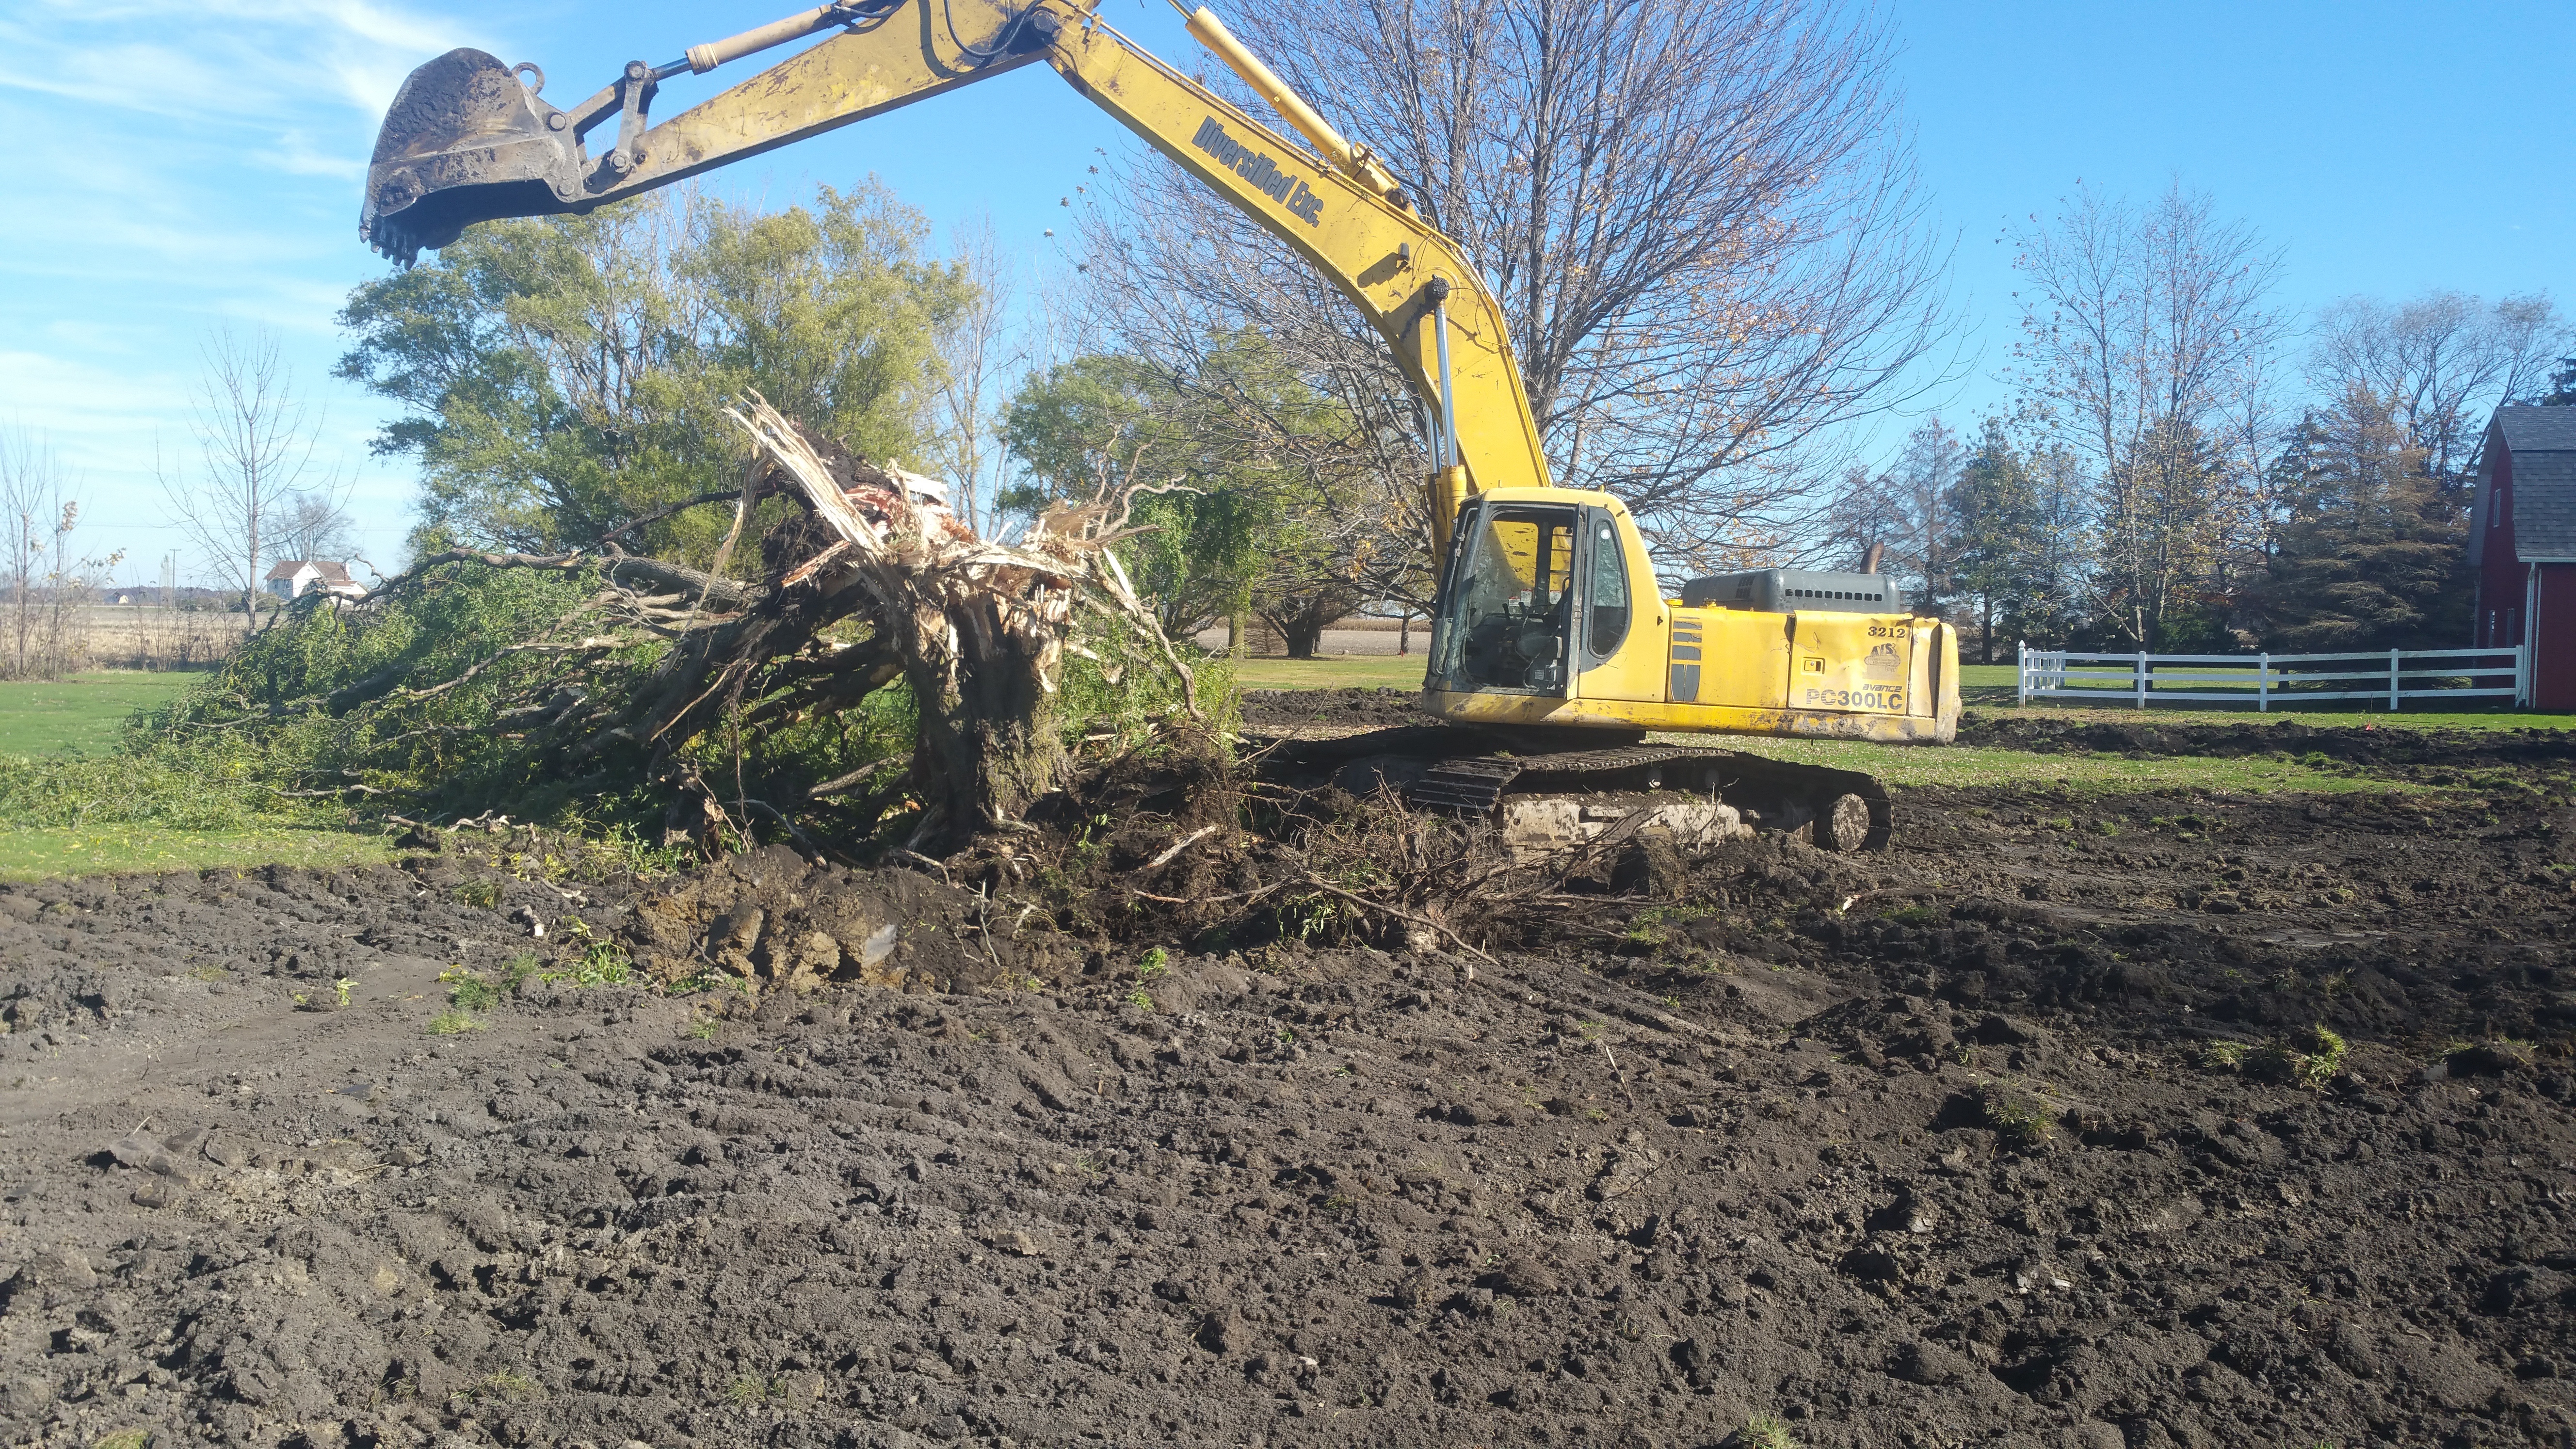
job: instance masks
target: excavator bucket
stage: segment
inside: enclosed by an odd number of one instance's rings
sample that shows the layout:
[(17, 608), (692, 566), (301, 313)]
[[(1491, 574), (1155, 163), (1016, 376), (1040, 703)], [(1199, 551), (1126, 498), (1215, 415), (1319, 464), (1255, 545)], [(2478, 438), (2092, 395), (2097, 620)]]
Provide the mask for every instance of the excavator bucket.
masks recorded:
[(370, 168), (359, 231), (376, 251), (408, 266), (423, 248), (437, 249), (455, 240), (466, 226), (482, 220), (568, 212), (578, 191), (578, 144), (564, 114), (540, 100), (512, 69), (488, 53), (460, 47), (413, 70), (399, 91), (381, 127)]

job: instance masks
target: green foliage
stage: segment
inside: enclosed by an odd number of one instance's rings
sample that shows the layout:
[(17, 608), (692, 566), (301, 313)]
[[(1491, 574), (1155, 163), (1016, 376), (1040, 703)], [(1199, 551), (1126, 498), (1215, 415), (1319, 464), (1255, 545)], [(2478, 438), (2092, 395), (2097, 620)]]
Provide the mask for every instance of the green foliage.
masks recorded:
[[(430, 571), (417, 586), (362, 614), (305, 611), (250, 641), (227, 665), (176, 701), (138, 716), (119, 760), (0, 761), (0, 816), (40, 824), (148, 818), (182, 829), (233, 828), (257, 818), (341, 820), (357, 795), (328, 799), (331, 790), (359, 786), (409, 812), (466, 816), (501, 809), (517, 819), (607, 836), (657, 829), (663, 795), (641, 779), (642, 746), (613, 742), (569, 769), (534, 732), (509, 727), (513, 700), (581, 695), (610, 704), (652, 687), (666, 646), (646, 638), (596, 653), (567, 653), (551, 647), (597, 626), (583, 611), (597, 585), (592, 578), (455, 563)], [(878, 691), (847, 709), (752, 730), (723, 729), (683, 743), (681, 757), (751, 793), (801, 799), (805, 787), (913, 747), (910, 699), (898, 688)], [(1144, 709), (1153, 692), (1100, 690), (1101, 707)], [(459, 888), (467, 904), (497, 904), (497, 885), (485, 880)]]
[(444, 970), (438, 979), (447, 986), (450, 1005), (462, 1012), (487, 1011), (498, 1005), (502, 997), (502, 987), (466, 968), (459, 966)]
[(1945, 591), (1978, 626), (1988, 657), (1995, 639), (2059, 640), (2065, 637), (2082, 616), (2083, 563), (2079, 471), (2070, 457), (2057, 452), (2028, 453), (2016, 446), (2000, 420), (1990, 418), (1940, 504), (1950, 538)]
[[(606, 803), (534, 755), (519, 733), (497, 723), (508, 702), (568, 673), (567, 655), (510, 651), (543, 642), (590, 597), (591, 584), (579, 578), (461, 564), (436, 569), (419, 587), (362, 616), (311, 610), (257, 636), (202, 685), (160, 709), (140, 715), (128, 738), (128, 755), (166, 765), (186, 778), (241, 781), (249, 793), (322, 792), (349, 785), (392, 794), (408, 806), (472, 814), (500, 804), (522, 819), (555, 819)], [(583, 662), (616, 688), (631, 685), (660, 655), (659, 645), (640, 644)]]
[(0, 820), (29, 827), (84, 827), (114, 825), (148, 825), (171, 831), (237, 831), (264, 824), (318, 823), (332, 813), (310, 803), (282, 798), (262, 788), (250, 754), (237, 748), (220, 747), (201, 751), (147, 751), (139, 755), (77, 755), (47, 759), (0, 757)]
[(1977, 1088), (1975, 1094), (1987, 1126), (1994, 1131), (2000, 1144), (2019, 1150), (2031, 1150), (2043, 1146), (2052, 1138), (2055, 1114), (2046, 1103), (1999, 1083), (1987, 1082)]
[(1026, 512), (1053, 502), (1088, 500), (1105, 481), (1138, 476), (1173, 489), (1139, 500), (1133, 519), (1145, 532), (1121, 548), (1137, 587), (1155, 608), (1166, 632), (1180, 636), (1247, 605), (1288, 635), (1292, 653), (1311, 653), (1312, 635), (1377, 591), (1371, 585), (1412, 549), (1368, 502), (1369, 471), (1348, 412), (1300, 377), (1266, 336), (1247, 330), (1211, 339), (1188, 376), (1172, 377), (1133, 356), (1095, 353), (1029, 377), (1007, 409), (1002, 436), (1031, 479), (1003, 497), (1003, 506)]
[(2269, 1041), (2245, 1058), (2247, 1068), (2263, 1075), (2284, 1080), (2312, 1090), (2321, 1090), (2344, 1069), (2349, 1044), (2339, 1035), (2319, 1025), (2288, 1040)]
[[(422, 525), (415, 542), (558, 551), (668, 502), (739, 484), (740, 436), (719, 414), (723, 401), (748, 387), (872, 457), (895, 458), (916, 449), (915, 418), (937, 330), (968, 298), (972, 284), (958, 267), (922, 260), (928, 222), (873, 181), (848, 193), (820, 186), (812, 206), (765, 213), (698, 193), (657, 193), (588, 215), (485, 222), (425, 264), (357, 287), (339, 317), (356, 338), (337, 373), (398, 405), (401, 414), (375, 440), (378, 452), (414, 456), (423, 468)], [(704, 561), (727, 524), (686, 514), (646, 537), (653, 551)]]
[(2267, 646), (2283, 651), (2324, 652), (2453, 646), (2470, 635), (2470, 582), (2466, 577), (2464, 501), (2429, 475), (2425, 450), (2409, 444), (2388, 402), (2358, 391), (2305, 415), (2271, 470), (2270, 487), (2289, 507), (2258, 600)]
[(1755, 1414), (1727, 1441), (1738, 1449), (1803, 1449), (1783, 1421), (1769, 1414)]
[(435, 1035), (455, 1035), (486, 1028), (487, 1024), (468, 1011), (458, 1007), (451, 1007), (433, 1015), (426, 1030)]

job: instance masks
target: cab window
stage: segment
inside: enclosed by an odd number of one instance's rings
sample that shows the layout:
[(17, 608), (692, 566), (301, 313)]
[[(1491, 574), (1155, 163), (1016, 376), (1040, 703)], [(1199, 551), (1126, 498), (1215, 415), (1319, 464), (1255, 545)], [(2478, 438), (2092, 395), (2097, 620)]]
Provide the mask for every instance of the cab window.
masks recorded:
[(1578, 518), (1571, 508), (1502, 507), (1480, 511), (1463, 543), (1467, 551), (1445, 625), (1440, 672), (1465, 687), (1539, 691), (1561, 690), (1566, 682), (1567, 651), (1572, 639)]
[(1587, 651), (1598, 661), (1615, 654), (1630, 626), (1631, 608), (1627, 577), (1615, 527), (1607, 517), (1597, 516), (1592, 520), (1586, 637)]

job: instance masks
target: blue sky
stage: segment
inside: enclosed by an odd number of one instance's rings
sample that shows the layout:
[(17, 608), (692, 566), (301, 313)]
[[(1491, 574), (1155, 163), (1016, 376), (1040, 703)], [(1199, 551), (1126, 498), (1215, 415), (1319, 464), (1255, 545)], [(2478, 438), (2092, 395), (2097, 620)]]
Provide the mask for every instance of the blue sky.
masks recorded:
[[(87, 546), (128, 551), (120, 578), (144, 578), (178, 538), (165, 524), (153, 469), (189, 458), (188, 399), (204, 332), (223, 323), (274, 328), (325, 419), (321, 456), (355, 471), (365, 553), (390, 568), (408, 523), (408, 471), (364, 453), (379, 405), (326, 375), (342, 344), (330, 319), (349, 288), (383, 268), (355, 237), (359, 185), (380, 110), (411, 65), (459, 43), (543, 65), (556, 99), (588, 93), (627, 59), (658, 60), (785, 13), (794, 1), (430, 3), (413, 0), (219, 0), (187, 5), (13, 0), (0, 8), (0, 168), (11, 220), (0, 232), (0, 418), (49, 442), (88, 502)], [(1882, 11), (1902, 47), (1898, 65), (1928, 193), (1957, 244), (1953, 287), (1970, 320), (1967, 376), (1934, 397), (1957, 423), (2002, 400), (1994, 382), (2015, 322), (2006, 227), (2085, 183), (2143, 195), (2178, 177), (2252, 223), (2286, 255), (2284, 302), (2303, 310), (2354, 292), (2401, 296), (2439, 285), (2493, 295), (2543, 289), (2576, 304), (2575, 4), (2552, 3), (1964, 3), (1905, 0)], [(999, 241), (1038, 264), (1094, 149), (1131, 146), (1126, 133), (1036, 66), (719, 174), (713, 183), (732, 194), (779, 203), (873, 171), (944, 227), (989, 217)], [(1181, 65), (1199, 62), (1165, 0), (1104, 0), (1109, 19)], [(675, 82), (664, 106), (692, 103), (748, 66)]]

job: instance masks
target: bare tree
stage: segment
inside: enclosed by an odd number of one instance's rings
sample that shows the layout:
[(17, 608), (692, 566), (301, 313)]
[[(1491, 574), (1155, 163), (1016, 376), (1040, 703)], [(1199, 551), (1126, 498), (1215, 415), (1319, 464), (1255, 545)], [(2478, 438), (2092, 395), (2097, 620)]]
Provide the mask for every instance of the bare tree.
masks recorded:
[(1883, 546), (1882, 571), (1898, 576), (1916, 608), (1928, 608), (1950, 588), (1951, 543), (1945, 501), (1968, 457), (1959, 434), (1934, 416), (1910, 432), (1895, 462), (1879, 473), (1856, 467), (1846, 470), (1829, 503), (1823, 540), (1829, 567), (1859, 568), (1872, 546)]
[(0, 571), (5, 571), (7, 598), (11, 674), (22, 679), (31, 675), (31, 663), (41, 664), (39, 585), (62, 505), (60, 476), (53, 454), (20, 429), (0, 435), (0, 530)]
[(102, 559), (80, 556), (73, 542), (82, 505), (68, 494), (66, 477), (51, 451), (21, 430), (0, 431), (0, 576), (6, 587), (7, 673), (17, 678), (53, 678), (80, 665), (88, 650), (88, 605), (93, 588), (122, 560), (122, 552)]
[(2469, 487), (2466, 475), (2488, 412), (2499, 403), (2530, 400), (2545, 392), (2552, 363), (2569, 338), (2565, 320), (2545, 295), (2509, 296), (2491, 304), (2457, 291), (2437, 290), (2400, 304), (2359, 297), (2343, 299), (2323, 312), (2309, 369), (2320, 393), (2341, 400), (2360, 388), (2387, 403), (2409, 446), (2422, 451), (2426, 472), (2454, 493)]
[(2197, 600), (2228, 548), (2257, 534), (2259, 468), (2270, 411), (2264, 401), (2286, 322), (2269, 298), (2281, 263), (2247, 226), (2218, 219), (2209, 198), (2174, 184), (2146, 208), (2082, 188), (2057, 217), (2019, 232), (2016, 265), (2026, 280), (2017, 373), (2031, 425), (2084, 459), (2093, 489), (2093, 587), (2099, 612), (2148, 649), (2156, 648), (2175, 609)]
[(1011, 325), (1016, 289), (1015, 262), (997, 241), (988, 217), (960, 233), (951, 262), (973, 285), (968, 296), (940, 330), (937, 340), (938, 367), (928, 401), (930, 418), (925, 464), (953, 486), (952, 509), (971, 529), (987, 533), (997, 525), (996, 505), (1010, 461), (997, 436), (1010, 385), (1032, 365), (1027, 347), (1013, 345), (1021, 334)]
[(193, 480), (165, 473), (159, 479), (175, 522), (226, 588), (239, 587), (244, 607), (246, 637), (259, 629), (260, 567), (296, 497), (309, 489), (318, 420), (295, 394), (292, 375), (273, 336), (262, 328), (243, 338), (226, 326), (213, 333), (200, 348), (206, 370), (196, 397), (193, 424), (201, 464)]
[(268, 551), (273, 559), (342, 561), (351, 550), (354, 521), (346, 506), (350, 485), (339, 478), (326, 476), (314, 488), (295, 490), (282, 499), (275, 513)]
[[(1408, 181), (1414, 204), (1483, 266), (1503, 307), (1532, 405), (1561, 480), (1621, 492), (1651, 529), (1670, 564), (1704, 564), (1784, 532), (1783, 506), (1828, 473), (1827, 430), (1898, 401), (1946, 330), (1937, 245), (1925, 229), (1887, 70), (1886, 36), (1833, 3), (1648, 0), (1603, 7), (1558, 0), (1250, 0), (1238, 26), (1262, 56)], [(1310, 270), (1176, 169), (1149, 163), (1086, 215), (1083, 258), (1101, 285), (1099, 315), (1137, 351), (1160, 356), (1212, 333), (1254, 325), (1281, 344), (1376, 437), (1415, 428), (1409, 392), (1377, 340)], [(1409, 507), (1420, 456), (1400, 465), (1390, 504)]]

